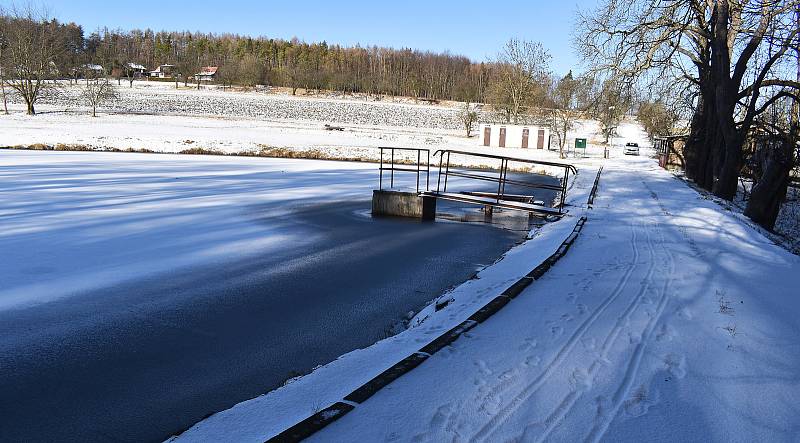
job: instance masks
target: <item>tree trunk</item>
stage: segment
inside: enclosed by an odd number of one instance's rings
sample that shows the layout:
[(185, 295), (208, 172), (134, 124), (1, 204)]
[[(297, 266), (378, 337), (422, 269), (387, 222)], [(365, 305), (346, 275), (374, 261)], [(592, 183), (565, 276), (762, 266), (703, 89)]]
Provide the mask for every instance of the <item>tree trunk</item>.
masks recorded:
[(0, 79), (0, 89), (2, 89), (2, 93), (4, 109), (4, 112), (7, 116), (9, 113), (7, 106), (7, 97), (5, 89), (5, 83), (4, 79)]
[(706, 119), (706, 109), (705, 101), (701, 95), (698, 99), (697, 105), (691, 121), (689, 134), (684, 145), (685, 172), (687, 177), (691, 180), (698, 182), (698, 178), (703, 167), (701, 160), (707, 148), (705, 137), (706, 131), (705, 125)]
[(738, 179), (741, 168), (743, 142), (742, 137), (735, 135), (730, 139), (726, 139), (723, 144), (724, 150), (724, 158), (721, 162), (721, 166), (718, 174), (713, 186), (712, 192), (717, 196), (726, 200), (732, 200), (736, 195), (738, 184)]
[(693, 180), (699, 187), (709, 191), (713, 190), (715, 175), (715, 166), (723, 149), (721, 137), (718, 128), (718, 123), (713, 98), (707, 98), (701, 88), (701, 95), (698, 100), (698, 104), (692, 119), (689, 136), (684, 147), (687, 177)]
[(786, 140), (782, 140), (779, 146), (762, 146), (761, 149), (767, 149), (763, 173), (753, 188), (744, 214), (761, 226), (769, 230), (773, 230), (782, 204), (786, 196), (792, 164), (792, 151), (790, 143)]
[(27, 108), (27, 114), (30, 115), (35, 115), (35, 111), (34, 104), (32, 101), (28, 100), (26, 100)]

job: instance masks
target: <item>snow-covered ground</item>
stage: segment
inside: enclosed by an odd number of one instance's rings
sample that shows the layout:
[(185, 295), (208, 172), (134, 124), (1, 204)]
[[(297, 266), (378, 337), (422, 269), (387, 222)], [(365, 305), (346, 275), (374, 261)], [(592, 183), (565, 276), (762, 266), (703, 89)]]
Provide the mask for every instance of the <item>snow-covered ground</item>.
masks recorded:
[[(467, 138), (458, 114), (458, 106), (415, 104), (402, 100), (395, 102), (368, 101), (343, 98), (300, 97), (277, 93), (221, 91), (217, 88), (175, 90), (171, 83), (135, 82), (134, 88), (119, 86), (120, 98), (101, 107), (97, 118), (90, 118), (88, 110), (79, 97), (80, 86), (64, 86), (58, 93), (49, 95), (36, 105), (39, 115), (33, 118), (24, 115), (24, 105), (12, 96), (11, 116), (0, 115), (0, 146), (22, 146), (38, 144), (53, 146), (77, 146), (101, 149), (142, 150), (173, 152), (197, 148), (228, 153), (255, 152), (271, 148), (282, 148), (300, 151), (320, 151), (313, 154), (328, 158), (378, 158), (368, 147), (387, 146), (442, 148), (470, 148), (478, 145), (477, 134)], [(326, 131), (324, 124), (343, 126), (344, 131)], [(482, 112), (482, 120), (493, 119), (494, 115)]]
[[(778, 215), (774, 229), (778, 233), (782, 236), (783, 243), (797, 254), (800, 254), (800, 189), (788, 187), (786, 198)], [(738, 212), (743, 213), (747, 205), (747, 199), (752, 187), (752, 182), (748, 180), (744, 182), (740, 181), (737, 196), (729, 206)], [(719, 203), (728, 206), (724, 201)]]
[[(224, 91), (217, 88), (206, 88), (199, 90), (188, 88), (174, 89), (174, 83), (137, 81), (132, 89), (125, 83), (117, 88), (120, 97), (101, 106), (103, 112), (183, 115), (228, 116), (264, 120), (296, 120), (348, 125), (365, 125), (431, 128), (457, 130), (463, 127), (458, 116), (458, 109), (450, 106), (418, 104), (388, 101), (367, 101), (355, 99), (296, 96), (258, 92)], [(44, 96), (39, 104), (50, 110), (87, 110), (80, 96), (82, 87), (64, 83), (61, 88)], [(10, 95), (12, 103), (23, 104), (18, 97)]]
[[(282, 388), (212, 416), (181, 435), (179, 439), (262, 441), (331, 403), (468, 316), (551, 253), (572, 229), (599, 165), (605, 166), (596, 203), (583, 233), (565, 259), (499, 313), (314, 437), (321, 440), (454, 440), (645, 440), (795, 441), (800, 431), (793, 418), (798, 413), (799, 304), (793, 297), (799, 284), (799, 259), (771, 243), (740, 216), (699, 195), (655, 164), (647, 147), (640, 157), (626, 157), (613, 148), (610, 160), (602, 160), (602, 147), (590, 142), (587, 157), (568, 159), (582, 169), (571, 189), (572, 214), (533, 233), (534, 239), (508, 252), (503, 259), (447, 294), (455, 301), (439, 312), (424, 311), (417, 326), (365, 349), (353, 351)], [(451, 148), (557, 161), (557, 153), (545, 150), (485, 149), (463, 136), (452, 107), (271, 96), (255, 93), (176, 90), (160, 85), (126, 92), (117, 107), (94, 118), (64, 101), (38, 106), (43, 113), (33, 118), (22, 115), (16, 103), (13, 116), (0, 116), (0, 146), (41, 144), (176, 152), (196, 147), (236, 154), (277, 147), (335, 158), (378, 159), (376, 146)], [(34, 236), (70, 221), (68, 215), (49, 210), (36, 224), (8, 224), (3, 235)], [(0, 297), (9, 306), (31, 303), (38, 297), (59, 297), (38, 287), (34, 277), (13, 284), (29, 289), (24, 296)], [(165, 251), (192, 260), (226, 252), (228, 247), (269, 248), (259, 244), (219, 244), (212, 235), (210, 251)], [(84, 278), (77, 266), (64, 276), (65, 289), (117, 277), (116, 271)], [(597, 123), (583, 121), (572, 135), (597, 140)], [(621, 124), (622, 141), (645, 141), (637, 125)], [(780, 226), (796, 226), (797, 214), (784, 209)], [(128, 229), (151, 230), (153, 224), (131, 218)], [(343, 124), (346, 131), (324, 131), (323, 123)], [(245, 192), (235, 194), (236, 203), (245, 204), (254, 197)], [(7, 208), (6, 223), (26, 204)], [(131, 211), (115, 204), (91, 211)], [(25, 168), (25, 161), (3, 162), (2, 167)], [(145, 202), (138, 202), (135, 211), (152, 210)], [(23, 192), (60, 192), (54, 187)], [(51, 272), (45, 263), (33, 273)], [(112, 226), (96, 225), (98, 235)], [(144, 169), (152, 157), (140, 156)], [(111, 177), (96, 177), (98, 186)], [(105, 113), (135, 111), (141, 115)], [(123, 263), (123, 252), (111, 258)], [(34, 257), (36, 248), (22, 252)], [(80, 240), (91, 248), (92, 239)]]
[[(584, 211), (574, 208), (571, 216), (538, 230), (534, 239), (510, 251), (504, 259), (453, 291), (456, 301), (417, 326), (365, 349), (350, 353), (277, 390), (217, 414), (194, 426), (177, 439), (185, 441), (262, 441), (335, 401), (466, 317), (550, 253), (571, 230), (575, 216), (585, 212), (589, 219), (567, 256), (501, 311), (312, 437), (311, 441), (795, 441), (800, 433), (799, 421), (800, 305), (796, 296), (800, 281), (800, 259), (777, 246), (740, 219), (706, 199), (662, 169), (649, 157), (617, 157), (606, 162), (594, 208)], [(585, 197), (591, 182), (579, 174), (572, 198)], [(642, 137), (634, 125), (623, 128), (629, 138)], [(599, 160), (582, 160), (588, 166)]]

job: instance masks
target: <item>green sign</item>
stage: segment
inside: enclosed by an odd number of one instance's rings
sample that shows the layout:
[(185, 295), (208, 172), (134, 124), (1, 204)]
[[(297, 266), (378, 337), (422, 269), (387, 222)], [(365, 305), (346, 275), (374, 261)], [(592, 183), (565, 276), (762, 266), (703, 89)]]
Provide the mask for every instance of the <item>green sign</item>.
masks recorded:
[(586, 139), (584, 138), (576, 138), (575, 141), (575, 148), (578, 149), (586, 149)]

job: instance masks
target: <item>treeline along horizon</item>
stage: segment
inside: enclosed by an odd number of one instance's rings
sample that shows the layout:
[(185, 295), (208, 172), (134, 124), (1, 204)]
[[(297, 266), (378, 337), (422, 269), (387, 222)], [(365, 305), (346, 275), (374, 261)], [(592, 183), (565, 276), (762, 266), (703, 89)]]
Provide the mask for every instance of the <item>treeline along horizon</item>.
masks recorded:
[[(190, 78), (204, 66), (219, 66), (219, 81), (247, 85), (266, 84), (293, 88), (324, 89), (356, 93), (368, 93), (426, 98), (484, 102), (494, 63), (490, 62), (477, 63), (464, 56), (448, 53), (373, 46), (342, 46), (324, 41), (309, 43), (294, 38), (289, 40), (228, 34), (142, 30), (111, 30), (104, 28), (86, 36), (81, 25), (52, 19), (40, 25), (48, 27), (59, 48), (55, 63), (60, 75), (67, 78), (84, 64), (100, 64), (109, 74), (117, 68), (119, 73), (127, 63), (140, 64), (151, 70), (162, 64), (174, 64), (179, 77)], [(15, 18), (3, 17), (6, 22)]]

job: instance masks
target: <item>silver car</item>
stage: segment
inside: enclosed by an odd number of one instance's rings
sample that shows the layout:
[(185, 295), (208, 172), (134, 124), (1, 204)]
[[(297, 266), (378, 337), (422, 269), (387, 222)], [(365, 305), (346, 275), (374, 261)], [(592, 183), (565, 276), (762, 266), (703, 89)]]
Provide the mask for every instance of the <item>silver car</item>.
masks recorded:
[(637, 143), (630, 142), (625, 144), (624, 150), (624, 154), (627, 155), (639, 155), (639, 148), (638, 143)]

